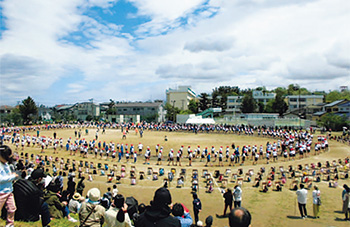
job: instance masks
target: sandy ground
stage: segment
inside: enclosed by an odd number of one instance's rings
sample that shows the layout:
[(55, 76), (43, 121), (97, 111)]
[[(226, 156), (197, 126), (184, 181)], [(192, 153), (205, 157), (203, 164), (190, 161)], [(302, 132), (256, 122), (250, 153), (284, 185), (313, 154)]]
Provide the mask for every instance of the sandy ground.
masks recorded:
[[(200, 134), (172, 132), (153, 132), (145, 131), (143, 139), (139, 137), (132, 131), (128, 134), (126, 140), (122, 140), (122, 135), (120, 131), (110, 129), (104, 134), (99, 133), (99, 140), (108, 142), (110, 141), (137, 145), (140, 141), (145, 147), (150, 146), (153, 155), (150, 165), (143, 165), (144, 157), (140, 156), (136, 164), (125, 163), (125, 158), (121, 163), (97, 159), (92, 154), (86, 159), (76, 156), (70, 156), (68, 151), (58, 149), (59, 154), (53, 155), (53, 149), (49, 148), (43, 155), (49, 155), (79, 160), (108, 163), (110, 167), (117, 163), (119, 174), (121, 164), (126, 165), (127, 175), (118, 186), (119, 192), (125, 196), (133, 196), (141, 203), (149, 204), (153, 197), (155, 190), (163, 185), (164, 176), (153, 182), (149, 174), (143, 181), (137, 179), (137, 185), (130, 185), (129, 172), (131, 164), (136, 167), (136, 172), (142, 171), (146, 172), (148, 167), (158, 170), (161, 166), (167, 175), (171, 168), (176, 168), (176, 180), (182, 168), (187, 171), (184, 188), (176, 188), (176, 181), (171, 182), (169, 189), (171, 193), (173, 202), (182, 202), (190, 209), (192, 217), (191, 175), (192, 169), (197, 168), (201, 177), (202, 169), (208, 169), (212, 175), (216, 169), (223, 173), (229, 168), (233, 174), (243, 167), (244, 173), (253, 168), (255, 174), (263, 165), (268, 171), (272, 165), (277, 168), (282, 165), (286, 168), (290, 165), (306, 164), (329, 161), (350, 156), (350, 146), (330, 140), (330, 151), (316, 156), (312, 155), (306, 159), (266, 164), (266, 160), (261, 160), (259, 164), (253, 166), (250, 160), (243, 166), (230, 167), (226, 161), (223, 168), (215, 166), (216, 162), (213, 167), (204, 167), (204, 163), (194, 159), (192, 167), (188, 166), (188, 161), (185, 157), (181, 166), (172, 167), (166, 165), (166, 158), (163, 158), (163, 165), (156, 167), (155, 145), (159, 144), (164, 147), (164, 152), (166, 156), (172, 147), (176, 152), (182, 144), (186, 155), (189, 144), (193, 150), (199, 144), (203, 148), (207, 146), (209, 150), (213, 144), (217, 150), (220, 146), (226, 147), (234, 142), (237, 146), (250, 145), (265, 145), (267, 141), (274, 142), (273, 138), (268, 138), (248, 136), (240, 136), (232, 134)], [(339, 180), (339, 188), (329, 188), (327, 182), (323, 181), (317, 184), (321, 191), (322, 202), (320, 219), (309, 218), (304, 220), (299, 218), (299, 212), (297, 208), (295, 192), (287, 189), (291, 181), (289, 178), (282, 192), (276, 192), (271, 190), (267, 193), (261, 193), (258, 188), (252, 188), (253, 183), (244, 182), (242, 186), (243, 192), (242, 206), (248, 209), (252, 215), (252, 226), (350, 226), (348, 222), (343, 222), (344, 214), (340, 213), (342, 205), (341, 195), (342, 191), (341, 186), (345, 183), (350, 184), (350, 180)], [(228, 218), (217, 218), (215, 214), (222, 214), (224, 205), (220, 187), (221, 184), (215, 181), (215, 188), (212, 194), (205, 193), (205, 179), (200, 177), (198, 195), (202, 202), (203, 208), (200, 218), (203, 222), (208, 215), (212, 215), (214, 219), (214, 226), (228, 226)], [(95, 176), (92, 182), (86, 181), (86, 193), (90, 187), (98, 187), (102, 193), (106, 192), (108, 187), (112, 187), (113, 183), (107, 183), (106, 176)], [(68, 137), (74, 137), (74, 130), (56, 130), (57, 136), (64, 139), (64, 144)], [(309, 215), (313, 217), (312, 208), (312, 189), (308, 194), (307, 210)], [(96, 129), (89, 129), (89, 135), (85, 135), (84, 130), (82, 137), (88, 140), (94, 139)], [(29, 148), (25, 147), (24, 152), (39, 154), (40, 148)], [(41, 135), (52, 136), (54, 131), (41, 131)], [(228, 179), (228, 187), (231, 188), (236, 184)], [(163, 141), (166, 134), (169, 141)]]

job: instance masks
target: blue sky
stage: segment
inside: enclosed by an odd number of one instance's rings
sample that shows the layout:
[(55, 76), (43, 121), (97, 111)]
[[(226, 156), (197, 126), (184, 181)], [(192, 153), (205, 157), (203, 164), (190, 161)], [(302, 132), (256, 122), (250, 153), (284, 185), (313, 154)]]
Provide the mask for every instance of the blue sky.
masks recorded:
[(112, 99), (120, 101), (143, 101), (159, 99), (165, 99), (165, 89), (183, 85), (191, 85), (195, 93), (210, 92), (216, 86), (227, 85), (248, 88), (265, 86), (269, 89), (295, 83), (312, 90), (333, 90), (342, 85), (350, 86), (350, 30), (348, 29), (350, 2), (346, 0), (294, 0), (288, 1), (266, 0), (175, 0), (9, 0), (1, 0), (0, 5), (1, 22), (0, 29), (0, 104), (14, 105), (28, 96), (33, 97), (36, 102), (51, 106), (56, 104), (81, 102), (93, 98), (95, 102), (103, 102)]

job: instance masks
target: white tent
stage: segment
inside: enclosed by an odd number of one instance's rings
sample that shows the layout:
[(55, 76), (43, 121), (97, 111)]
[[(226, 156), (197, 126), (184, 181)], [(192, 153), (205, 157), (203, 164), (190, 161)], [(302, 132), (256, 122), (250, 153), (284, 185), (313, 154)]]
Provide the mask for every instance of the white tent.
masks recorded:
[(191, 118), (187, 119), (186, 124), (215, 124), (215, 123), (214, 119), (210, 118), (206, 118), (196, 117), (195, 118)]

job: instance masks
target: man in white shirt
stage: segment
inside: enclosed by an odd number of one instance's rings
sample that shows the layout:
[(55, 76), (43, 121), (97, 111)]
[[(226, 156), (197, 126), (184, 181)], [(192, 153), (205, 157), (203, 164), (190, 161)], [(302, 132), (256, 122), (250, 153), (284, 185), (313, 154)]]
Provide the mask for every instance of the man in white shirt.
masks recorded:
[(300, 189), (296, 191), (297, 197), (299, 210), (301, 215), (301, 219), (302, 217), (303, 219), (307, 217), (306, 202), (307, 204), (307, 193), (308, 193), (306, 189), (305, 189), (303, 184), (300, 184)]
[(241, 207), (242, 194), (242, 190), (239, 185), (236, 185), (234, 188), (233, 197), (234, 195), (234, 208)]

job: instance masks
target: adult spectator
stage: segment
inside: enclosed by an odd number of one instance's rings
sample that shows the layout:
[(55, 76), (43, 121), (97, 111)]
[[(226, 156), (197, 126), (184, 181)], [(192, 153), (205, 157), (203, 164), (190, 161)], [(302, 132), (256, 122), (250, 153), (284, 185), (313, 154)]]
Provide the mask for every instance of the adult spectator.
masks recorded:
[(223, 193), (224, 201), (225, 204), (223, 216), (226, 216), (226, 211), (229, 206), (230, 210), (232, 210), (233, 195), (232, 191), (228, 188), (224, 194)]
[(7, 214), (6, 227), (13, 226), (14, 226), (14, 219), (16, 208), (13, 192), (13, 187), (12, 182), (18, 175), (14, 172), (11, 169), (9, 164), (12, 160), (12, 153), (11, 149), (7, 146), (6, 145), (2, 145), (1, 147), (0, 145), (0, 210), (2, 209), (4, 205), (5, 205), (7, 212)]
[(196, 224), (199, 220), (199, 212), (201, 211), (202, 207), (202, 205), (200, 199), (199, 199), (197, 194), (195, 193), (193, 193), (193, 209), (195, 218), (195, 222)]
[(99, 227), (103, 225), (104, 221), (105, 213), (105, 209), (103, 206), (99, 205), (99, 201), (101, 196), (100, 194), (100, 190), (96, 188), (93, 188), (88, 191), (87, 196), (88, 196), (88, 200), (82, 203), (79, 213), (80, 227)]
[(348, 185), (346, 184), (343, 185), (344, 190), (342, 192), (342, 198), (343, 202), (342, 211), (344, 213), (346, 212), (348, 203), (350, 201), (346, 200), (343, 200), (344, 197), (349, 189)]
[(63, 201), (61, 202), (59, 198), (61, 197), (60, 192), (60, 184), (54, 183), (56, 182), (52, 182), (48, 185), (47, 190), (47, 192), (44, 197), (44, 201), (48, 204), (51, 217), (51, 218), (60, 219), (64, 217), (67, 217), (69, 221), (76, 222), (78, 221), (69, 216), (69, 211), (67, 207), (67, 201)]
[(70, 200), (68, 204), (68, 206), (70, 213), (78, 213), (79, 210), (81, 206), (81, 202), (82, 198), (84, 199), (79, 193), (75, 193)]
[(17, 207), (17, 210), (15, 214), (15, 220), (30, 222), (34, 222), (40, 219), (39, 215), (41, 215), (42, 226), (48, 226), (51, 220), (49, 210), (47, 203), (43, 199), (43, 186), (42, 182), (45, 175), (43, 169), (38, 168), (34, 170), (31, 174), (28, 180), (26, 179), (20, 179), (15, 182), (14, 187), (14, 194)]
[(169, 207), (172, 201), (171, 199), (171, 195), (168, 189), (163, 187), (156, 190), (151, 206), (147, 207), (145, 212), (141, 214), (135, 223), (135, 227), (149, 227), (147, 226), (160, 227), (166, 226), (169, 227), (180, 227), (181, 225), (180, 221), (177, 218), (170, 216), (171, 210)]
[(125, 202), (125, 197), (120, 194), (116, 194), (118, 195), (114, 197), (113, 203), (109, 210), (106, 213), (106, 227), (130, 227), (132, 226), (130, 218), (127, 212), (127, 208), (128, 208), (127, 204)]
[(80, 181), (78, 182), (76, 190), (79, 194), (83, 196), (83, 192), (85, 187), (85, 182), (84, 184), (85, 177), (83, 177), (85, 176), (81, 177)]
[[(71, 199), (75, 192), (76, 188), (76, 183), (74, 182), (74, 178), (73, 176), (69, 176), (68, 179), (67, 186), (67, 190), (69, 194), (69, 198)], [(80, 192), (79, 194), (81, 195)]]
[(321, 197), (320, 199), (321, 193), (318, 187), (315, 184), (314, 189), (313, 193), (312, 191), (313, 203), (313, 210), (314, 216), (315, 218), (319, 218), (319, 211), (321, 203)]
[(211, 227), (213, 224), (213, 217), (209, 215), (206, 219), (205, 221), (206, 227)]
[(301, 217), (302, 219), (307, 218), (307, 211), (306, 207), (307, 199), (307, 195), (308, 193), (306, 189), (305, 189), (303, 184), (300, 184), (300, 189), (296, 191), (297, 197), (298, 205)]
[(250, 212), (246, 209), (242, 207), (237, 207), (239, 208), (234, 208), (229, 214), (229, 226), (232, 227), (249, 227), (251, 224), (251, 216)]
[(350, 221), (350, 189), (348, 186), (346, 189), (346, 193), (344, 195), (343, 200), (346, 204), (347, 201), (347, 206), (345, 210), (344, 209), (345, 216), (345, 220), (346, 220)]
[[(177, 203), (173, 205), (172, 209), (172, 213), (176, 218), (180, 220), (181, 226), (182, 227), (190, 227), (192, 224), (193, 220), (190, 214), (188, 209), (182, 204), (178, 203)], [(186, 213), (185, 211), (186, 209)]]
[(234, 195), (234, 208), (241, 207), (242, 194), (242, 190), (239, 185), (236, 185), (234, 188), (233, 197)]

